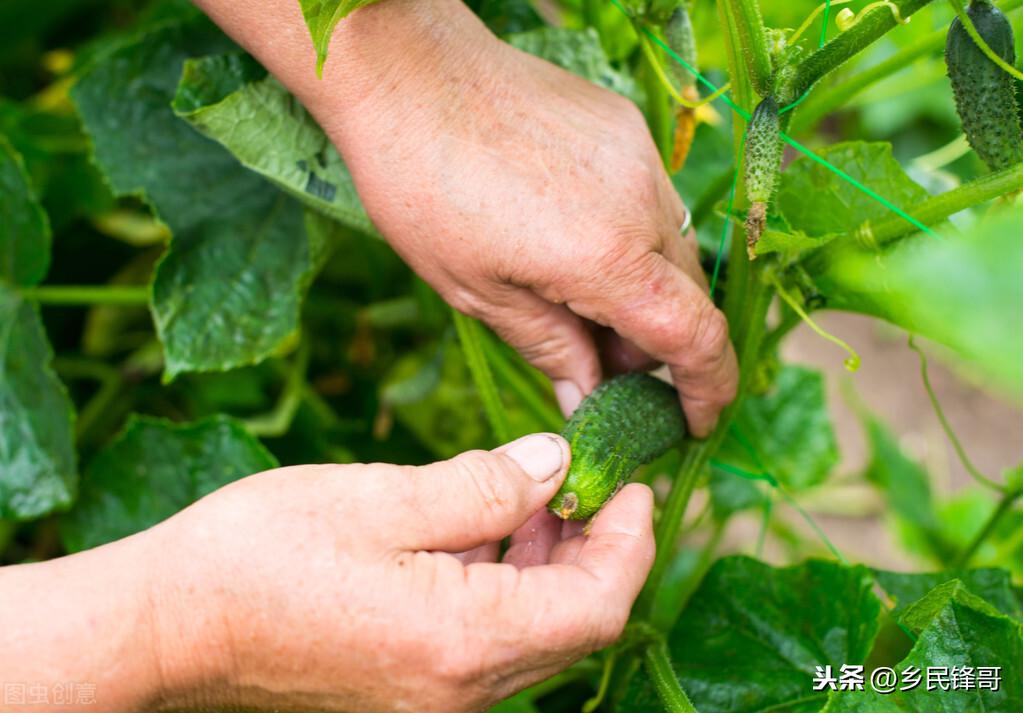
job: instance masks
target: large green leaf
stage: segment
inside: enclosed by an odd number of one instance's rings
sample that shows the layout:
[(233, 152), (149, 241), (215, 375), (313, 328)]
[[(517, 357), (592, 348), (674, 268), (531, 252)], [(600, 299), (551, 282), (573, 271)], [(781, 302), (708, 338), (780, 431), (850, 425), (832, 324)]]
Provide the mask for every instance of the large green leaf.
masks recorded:
[(514, 47), (539, 57), (597, 84), (626, 96), (638, 102), (642, 99), (637, 85), (631, 77), (614, 69), (609, 62), (596, 31), (591, 28), (584, 30), (548, 27), (510, 35), (505, 39)]
[[(830, 562), (810, 561), (796, 567), (777, 569), (745, 557), (727, 557), (714, 565), (669, 635), (670, 654), (681, 684), (701, 713), (751, 713), (772, 710), (801, 713), (820, 710), (826, 694), (814, 694), (812, 680), (818, 665), (863, 664), (876, 636), (881, 603), (873, 593), (871, 572), (863, 567), (846, 567)], [(623, 713), (647, 713), (656, 700), (647, 676), (641, 672), (634, 677), (620, 709)]]
[[(782, 174), (776, 201), (777, 209), (791, 229), (787, 233), (771, 230), (757, 250), (758, 254), (781, 252), (791, 255), (822, 245), (869, 220), (890, 215), (889, 209), (826, 167), (804, 155), (792, 163)], [(891, 144), (856, 141), (837, 144), (817, 152), (819, 156), (901, 208), (907, 209), (928, 197), (927, 192), (910, 178), (893, 156)]]
[(117, 194), (141, 194), (174, 233), (172, 244), (157, 270), (152, 298), (152, 311), (164, 347), (167, 379), (186, 371), (223, 370), (260, 361), (280, 347), (297, 330), (300, 301), (324, 254), (324, 229), (305, 230), (301, 205), (243, 167), (227, 152), (177, 118), (170, 107), (185, 59), (193, 55), (222, 53), (234, 47), (220, 31), (203, 19), (169, 23), (124, 42), (104, 55), (86, 71), (72, 93), (94, 145), (95, 156)]
[(50, 368), (52, 352), (36, 308), (0, 284), (0, 519), (31, 519), (69, 506), (74, 498), (77, 482), (73, 429), (73, 410), (65, 388)]
[[(375, 230), (360, 202), (351, 176), (338, 153), (323, 131), (296, 99), (273, 78), (253, 69), (243, 56), (227, 55), (188, 60), (174, 102), (175, 111), (204, 134), (219, 142), (244, 165), (280, 186), (310, 207), (349, 227), (373, 234)], [(254, 77), (254, 71), (264, 76)]]
[(1023, 299), (1023, 281), (1018, 270), (1023, 263), (1023, 205), (1005, 211), (975, 227), (967, 236), (940, 238), (922, 236), (904, 241), (884, 257), (852, 253), (837, 262), (819, 282), (831, 306), (875, 315), (947, 345), (970, 364), (1023, 396), (1023, 330), (1016, 328)]
[(933, 588), (954, 580), (959, 580), (968, 591), (982, 598), (1005, 615), (1018, 619), (1023, 618), (1023, 609), (1013, 590), (1010, 572), (1003, 569), (993, 568), (972, 569), (974, 570), (930, 573), (906, 573), (875, 570), (875, 576), (878, 583), (893, 599), (894, 606), (893, 613), (898, 617), (909, 607), (926, 596)]
[(155, 525), (202, 497), (235, 480), (277, 466), (275, 458), (235, 420), (220, 415), (192, 423), (176, 424), (159, 419), (134, 416), (122, 434), (93, 459), (83, 477), (79, 501), (62, 523), (62, 534), (66, 547), (72, 551), (82, 550), (121, 538)]
[(376, 0), (299, 0), (306, 23), (311, 35), (317, 56), (317, 68), (320, 73), (327, 57), (330, 41), (334, 30), (339, 22), (351, 12), (363, 6), (370, 4)]
[(779, 372), (774, 384), (766, 393), (748, 397), (743, 401), (730, 434), (717, 457), (724, 462), (756, 472), (766, 469), (783, 484), (792, 489), (804, 489), (822, 482), (837, 464), (839, 457), (836, 440), (827, 408), (823, 376), (819, 371), (797, 366), (786, 366)]
[[(918, 637), (910, 653), (894, 670), (900, 673), (911, 667), (923, 672), (923, 681), (909, 690), (879, 693), (868, 683), (863, 691), (834, 692), (825, 710), (829, 713), (1017, 713), (1023, 709), (1023, 679), (1018, 675), (1023, 668), (1023, 638), (1020, 624), (1001, 613), (990, 604), (974, 594), (960, 580), (953, 580), (938, 586), (902, 614), (900, 623)], [(956, 690), (927, 690), (927, 673), (929, 666), (947, 670), (944, 684), (950, 686), (953, 667), (960, 672), (960, 681), (965, 680), (963, 668), (972, 672), (973, 688)], [(978, 688), (975, 677), (980, 667), (998, 667), (1001, 680), (997, 691)]]
[(4, 137), (0, 135), (0, 236), (0, 280), (15, 285), (34, 285), (42, 280), (49, 266), (50, 252), (50, 229), (47, 217), (37, 201), (20, 157)]

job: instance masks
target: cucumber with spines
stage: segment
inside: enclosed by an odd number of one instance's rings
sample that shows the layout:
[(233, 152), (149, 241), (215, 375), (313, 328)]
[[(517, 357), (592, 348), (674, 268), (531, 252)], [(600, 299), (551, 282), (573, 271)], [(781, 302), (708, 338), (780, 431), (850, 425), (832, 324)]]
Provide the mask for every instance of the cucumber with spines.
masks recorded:
[[(958, 112), (969, 143), (988, 167), (994, 171), (1002, 170), (1023, 161), (1023, 130), (1020, 125), (1014, 78), (986, 56), (970, 36), (958, 17), (953, 21), (947, 36), (945, 58)], [(988, 0), (974, 0), (966, 12), (980, 36), (998, 56), (1011, 65), (1015, 63), (1015, 46), (1012, 26), (1004, 14)]]
[[(689, 65), (688, 69), (674, 58), (669, 64), (680, 93), (687, 102), (694, 103), (699, 100), (699, 93), (696, 87), (696, 80), (690, 69), (697, 70), (698, 60), (696, 39), (688, 8), (689, 2), (685, 0), (674, 9), (664, 28), (665, 37), (671, 50)], [(696, 125), (696, 111), (693, 107), (678, 103), (675, 110), (675, 127), (672, 154), (670, 162), (671, 173), (675, 173), (683, 168), (695, 137)]]
[(750, 259), (756, 259), (755, 248), (766, 225), (767, 210), (776, 189), (784, 148), (781, 136), (781, 125), (778, 105), (771, 96), (764, 98), (756, 108), (748, 125), (745, 147), (745, 175), (747, 196), (750, 204), (746, 221), (747, 249)]
[(677, 391), (668, 384), (647, 374), (634, 373), (617, 377), (602, 384), (581, 403), (560, 433), (570, 444), (572, 459), (566, 479), (547, 507), (562, 519), (584, 520), (591, 517), (617, 492), (639, 466), (650, 462), (680, 442), (685, 437), (686, 427)]

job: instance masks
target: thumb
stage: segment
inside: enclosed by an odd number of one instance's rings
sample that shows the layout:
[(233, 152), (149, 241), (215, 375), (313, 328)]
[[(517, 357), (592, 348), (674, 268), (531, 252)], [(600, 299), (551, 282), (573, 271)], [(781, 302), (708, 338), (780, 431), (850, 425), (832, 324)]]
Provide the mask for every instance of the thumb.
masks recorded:
[(427, 549), (459, 552), (502, 539), (509, 535), (549, 502), (565, 477), (570, 459), (569, 445), (560, 436), (553, 434), (536, 434), (524, 437), (491, 451), (469, 451), (449, 460), (405, 471), (406, 482), (401, 484), (411, 501), (417, 503), (415, 517), (404, 517), (399, 528), (403, 533), (399, 538), (405, 548), (418, 550)]

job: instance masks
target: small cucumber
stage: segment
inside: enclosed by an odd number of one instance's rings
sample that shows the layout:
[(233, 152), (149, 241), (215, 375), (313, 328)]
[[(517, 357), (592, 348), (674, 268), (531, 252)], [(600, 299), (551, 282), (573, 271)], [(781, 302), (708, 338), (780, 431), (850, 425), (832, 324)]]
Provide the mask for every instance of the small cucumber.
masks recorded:
[(584, 520), (595, 514), (621, 487), (637, 467), (651, 461), (679, 443), (685, 435), (686, 429), (677, 391), (662, 381), (646, 374), (633, 373), (611, 379), (600, 386), (583, 401), (566, 424), (561, 434), (571, 446), (572, 461), (564, 483), (547, 507), (562, 519)]
[(776, 101), (768, 95), (756, 108), (748, 126), (745, 148), (745, 175), (747, 195), (750, 205), (746, 221), (747, 249), (750, 259), (756, 259), (755, 248), (766, 225), (767, 209), (775, 191), (783, 155), (779, 111)]
[[(959, 115), (969, 143), (988, 167), (995, 172), (1023, 161), (1023, 131), (1020, 126), (1014, 79), (986, 56), (969, 35), (957, 17), (952, 23), (947, 38), (945, 57)], [(1015, 62), (1014, 34), (1011, 25), (1005, 15), (988, 0), (974, 0), (966, 11), (979, 34), (996, 54), (1010, 64)]]
[[(679, 4), (674, 10), (665, 26), (664, 33), (670, 48), (693, 69), (697, 69), (698, 65), (697, 46), (694, 31), (688, 9), (688, 0)], [(691, 107), (680, 104), (676, 107), (675, 116), (676, 120), (672, 154), (670, 164), (671, 173), (675, 173), (683, 168), (694, 140), (696, 127), (696, 111)], [(673, 58), (669, 65), (683, 97), (691, 103), (699, 100), (695, 77), (687, 68)]]

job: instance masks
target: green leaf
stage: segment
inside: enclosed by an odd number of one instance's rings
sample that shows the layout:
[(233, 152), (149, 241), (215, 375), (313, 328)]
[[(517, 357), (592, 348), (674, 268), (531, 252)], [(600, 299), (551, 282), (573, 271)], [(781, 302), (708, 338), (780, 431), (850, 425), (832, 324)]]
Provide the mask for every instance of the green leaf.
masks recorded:
[(261, 361), (285, 344), (298, 328), (299, 307), (306, 288), (319, 267), (325, 252), (325, 231), (319, 221), (304, 221), (301, 205), (237, 163), (230, 154), (177, 118), (170, 107), (185, 59), (192, 55), (220, 54), (234, 47), (227, 38), (201, 17), (192, 21), (168, 23), (119, 44), (86, 70), (72, 94), (94, 144), (94, 155), (118, 195), (143, 195), (175, 235), (156, 272), (151, 307), (165, 354), (165, 380), (185, 371), (224, 370)]
[(10, 284), (26, 286), (38, 284), (46, 274), (49, 265), (51, 236), (47, 216), (37, 201), (21, 158), (4, 137), (0, 134), (0, 216), (4, 216), (0, 224), (0, 279)]
[(837, 262), (818, 283), (829, 298), (829, 306), (871, 314), (947, 345), (971, 365), (1023, 397), (1023, 330), (1015, 328), (1023, 300), (1023, 282), (1019, 278), (1019, 267), (1023, 262), (1023, 243), (1018, 239), (1023, 230), (1023, 205), (1006, 210), (975, 227), (969, 235), (944, 238), (922, 236), (902, 242), (884, 257), (852, 253)]
[(509, 44), (516, 48), (539, 57), (597, 84), (627, 97), (637, 102), (643, 101), (637, 85), (631, 76), (619, 72), (612, 67), (601, 45), (599, 35), (591, 28), (583, 30), (549, 27), (511, 35), (506, 38)]
[[(792, 256), (824, 244), (869, 220), (887, 216), (890, 210), (824, 166), (808, 157), (802, 155), (782, 173), (775, 207), (792, 229), (788, 232), (772, 231), (762, 247), (758, 245), (758, 254), (780, 252)], [(927, 192), (909, 177), (893, 156), (891, 144), (856, 141), (836, 144), (817, 152), (821, 157), (900, 207), (907, 209), (928, 197)]]
[[(1023, 665), (1023, 639), (1019, 623), (1001, 613), (987, 602), (974, 594), (959, 580), (953, 580), (938, 586), (902, 614), (900, 622), (918, 637), (909, 655), (894, 669), (900, 672), (911, 666), (923, 672), (924, 681), (910, 690), (880, 694), (867, 685), (864, 691), (848, 691), (833, 693), (825, 711), (829, 713), (933, 713), (938, 710), (944, 713), (1015, 713), (1023, 708), (1023, 680), (1017, 675)], [(984, 690), (926, 690), (927, 667), (968, 667), (975, 672), (978, 667), (1000, 667), (1001, 679), (998, 691)]]
[(36, 307), (0, 285), (0, 518), (19, 520), (35, 518), (69, 506), (74, 498), (77, 482), (73, 429), (73, 408), (64, 386), (49, 367), (53, 355)]
[(319, 126), (297, 100), (272, 77), (262, 76), (254, 81), (252, 63), (237, 54), (188, 60), (173, 105), (177, 113), (205, 135), (219, 142), (245, 166), (271, 181), (312, 208), (347, 226), (373, 235), (377, 234), (359, 199), (351, 176), (336, 149)]
[(177, 424), (149, 417), (133, 416), (122, 433), (92, 460), (83, 478), (80, 498), (74, 509), (63, 519), (61, 531), (65, 546), (72, 551), (83, 550), (122, 538), (152, 526), (176, 513), (202, 497), (235, 480), (277, 466), (275, 458), (233, 418), (215, 416), (192, 423)]
[(1013, 590), (1010, 572), (1003, 569), (993, 568), (983, 568), (970, 570), (915, 574), (874, 570), (878, 584), (894, 599), (894, 615), (899, 616), (911, 606), (923, 598), (935, 587), (957, 580), (971, 593), (982, 598), (1002, 613), (1016, 619), (1023, 619), (1023, 609)]
[(501, 36), (511, 33), (528, 31), (544, 26), (544, 22), (528, 0), (470, 0), (468, 4), (493, 33)]
[(317, 71), (322, 74), (322, 70), (328, 51), (333, 32), (339, 22), (349, 14), (359, 8), (370, 4), (376, 0), (299, 0), (306, 23), (311, 35), (317, 56)]
[[(764, 394), (749, 396), (743, 401), (731, 432), (719, 452), (719, 460), (759, 473), (764, 467), (785, 486), (794, 490), (806, 489), (822, 482), (838, 463), (839, 455), (835, 436), (827, 409), (823, 375), (819, 371), (797, 366), (786, 366), (779, 373), (773, 386)], [(747, 446), (751, 446), (759, 458), (754, 458)]]
[[(877, 634), (880, 603), (872, 591), (872, 576), (864, 566), (846, 567), (830, 562), (810, 561), (795, 567), (776, 569), (747, 557), (728, 557), (716, 562), (669, 635), (670, 654), (681, 684), (700, 713), (751, 713), (770, 710), (803, 713), (820, 710), (826, 697), (813, 691), (812, 682), (817, 665), (863, 664)], [(623, 713), (645, 713), (656, 700), (644, 672), (635, 675), (620, 709)]]

